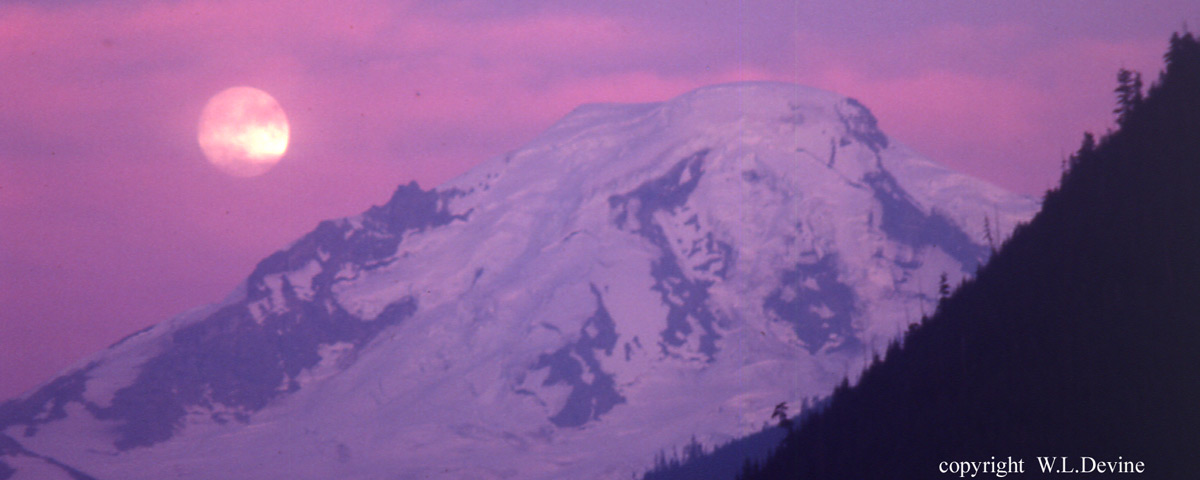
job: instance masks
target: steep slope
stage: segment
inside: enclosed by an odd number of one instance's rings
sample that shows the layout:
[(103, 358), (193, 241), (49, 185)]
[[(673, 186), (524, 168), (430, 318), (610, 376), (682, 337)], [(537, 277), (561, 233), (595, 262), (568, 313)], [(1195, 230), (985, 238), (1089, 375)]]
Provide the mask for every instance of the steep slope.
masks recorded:
[(1037, 457), (1056, 457), (1053, 472), (1134, 473), (1140, 461), (1148, 478), (1193, 478), (1200, 437), (1200, 419), (1195, 412), (1200, 380), (1193, 369), (1200, 346), (1200, 254), (1200, 76), (1200, 44), (1189, 34), (1172, 38), (1166, 71), (1144, 100), (1131, 93), (1118, 109), (1120, 128), (1095, 145), (1088, 136), (1057, 191), (1048, 192), (1042, 213), (1020, 229), (980, 273), (945, 302), (935, 316), (906, 335), (902, 346), (892, 346), (885, 360), (864, 373), (858, 386), (836, 391), (828, 408), (804, 422), (785, 442), (780, 451), (749, 479), (798, 478), (933, 478), (946, 461), (1024, 460), (1024, 473), (1042, 474)]
[(1010, 227), (1032, 215), (1036, 203), (947, 170), (890, 141), (859, 102), (822, 91), (786, 84), (748, 83), (708, 87), (660, 104), (581, 106), (530, 144), (431, 191), (403, 185), (387, 203), (354, 217), (321, 223), (313, 232), (263, 261), (228, 299), (134, 335), (35, 392), (0, 408), (0, 432), (22, 447), (101, 478), (202, 478), (219, 469), (229, 478), (378, 478), (381, 474), (454, 478), (626, 478), (648, 466), (654, 451), (696, 438), (710, 444), (760, 429), (776, 403), (822, 394), (933, 305), (939, 276), (960, 279), (986, 257), (984, 222)]

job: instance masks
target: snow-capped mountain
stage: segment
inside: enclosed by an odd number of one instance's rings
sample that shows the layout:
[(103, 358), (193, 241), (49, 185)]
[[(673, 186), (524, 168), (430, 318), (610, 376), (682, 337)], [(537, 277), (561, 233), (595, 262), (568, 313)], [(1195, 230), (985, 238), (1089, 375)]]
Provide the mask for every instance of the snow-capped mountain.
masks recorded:
[(433, 191), (402, 185), (388, 202), (355, 217), (322, 222), (311, 233), (262, 261), (229, 298), (136, 333), (26, 396), (0, 407), (0, 477), (129, 479), (200, 478), (428, 478), (626, 478), (647, 468), (655, 453), (695, 438), (711, 444), (760, 429), (777, 403), (822, 395), (935, 304), (941, 275), (954, 284), (990, 254), (985, 238), (997, 238), (1035, 212), (1037, 202), (952, 172), (893, 142), (879, 130), (871, 113), (855, 100), (815, 89), (776, 83), (741, 83), (703, 88), (660, 104), (581, 106), (527, 146), (489, 161)]

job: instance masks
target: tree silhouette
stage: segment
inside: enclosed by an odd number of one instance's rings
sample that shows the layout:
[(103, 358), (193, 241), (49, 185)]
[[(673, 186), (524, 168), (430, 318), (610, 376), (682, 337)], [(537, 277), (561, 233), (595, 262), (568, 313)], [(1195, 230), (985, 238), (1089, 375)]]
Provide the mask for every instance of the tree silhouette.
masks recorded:
[(1123, 124), (1126, 120), (1130, 112), (1142, 102), (1143, 98), (1142, 91), (1143, 85), (1140, 73), (1123, 68), (1118, 71), (1117, 77), (1118, 85), (1114, 91), (1117, 95), (1118, 103), (1114, 111), (1117, 116), (1117, 120), (1119, 124)]
[(996, 245), (992, 231), (991, 223), (989, 217), (985, 215), (984, 220), (984, 238), (989, 247), (990, 252), (993, 254), (996, 252)]
[(786, 402), (781, 402), (775, 406), (774, 411), (771, 416), (772, 419), (778, 418), (779, 426), (783, 428), (790, 429), (793, 424), (792, 420), (788, 417), (787, 412), (788, 408)]

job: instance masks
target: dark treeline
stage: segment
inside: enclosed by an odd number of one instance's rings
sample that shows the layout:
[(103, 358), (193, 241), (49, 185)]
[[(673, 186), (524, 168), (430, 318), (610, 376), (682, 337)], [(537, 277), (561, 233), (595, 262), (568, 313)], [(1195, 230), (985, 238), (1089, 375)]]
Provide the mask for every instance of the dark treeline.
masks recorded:
[(765, 425), (761, 431), (721, 444), (710, 449), (701, 444), (693, 437), (691, 442), (683, 448), (682, 453), (675, 449), (669, 456), (665, 450), (656, 455), (654, 467), (643, 475), (642, 480), (731, 480), (738, 474), (749, 468), (756, 462), (760, 462), (772, 453), (789, 432), (794, 421), (801, 421), (824, 408), (824, 401), (811, 402), (806, 397), (797, 416), (789, 418), (786, 414), (787, 406), (785, 402), (776, 407), (777, 416), (771, 416), (772, 420), (779, 419), (779, 425)]
[(1147, 478), (1196, 478), (1200, 463), (1200, 46), (1190, 33), (1171, 38), (1164, 71), (1143, 97), (1140, 75), (1122, 71), (1117, 89), (1117, 129), (1097, 141), (1089, 134), (1069, 161), (1058, 189), (1047, 193), (1041, 214), (1018, 229), (986, 266), (940, 305), (936, 314), (914, 327), (863, 375), (856, 386), (836, 389), (827, 409), (800, 422), (771, 458), (743, 474), (746, 479), (939, 478), (939, 461), (1024, 458), (1025, 473), (1040, 475), (1036, 456), (1063, 456), (1144, 461)]

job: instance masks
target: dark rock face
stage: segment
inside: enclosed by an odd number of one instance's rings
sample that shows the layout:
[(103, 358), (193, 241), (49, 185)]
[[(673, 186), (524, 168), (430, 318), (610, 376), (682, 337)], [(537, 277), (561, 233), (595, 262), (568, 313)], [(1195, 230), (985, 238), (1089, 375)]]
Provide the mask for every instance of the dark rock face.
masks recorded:
[(810, 264), (798, 264), (782, 274), (780, 286), (764, 299), (763, 307), (771, 320), (791, 323), (796, 334), (810, 353), (817, 353), (830, 343), (836, 345), (835, 350), (848, 350), (861, 348), (861, 343), (854, 335), (852, 317), (856, 310), (857, 297), (850, 287), (838, 281), (837, 261), (835, 256), (830, 255)]
[[(533, 370), (548, 368), (550, 373), (543, 382), (544, 386), (567, 385), (573, 388), (565, 404), (560, 411), (549, 419), (559, 427), (578, 427), (592, 420), (598, 420), (600, 416), (626, 400), (616, 389), (612, 375), (603, 371), (596, 354), (601, 351), (607, 356), (612, 356), (618, 338), (614, 322), (604, 305), (602, 295), (593, 284), (591, 290), (597, 301), (597, 309), (581, 328), (579, 339), (551, 353), (541, 355)], [(593, 378), (589, 383), (583, 379), (585, 371)]]
[[(405, 234), (444, 225), (467, 216), (450, 214), (445, 204), (459, 192), (422, 191), (415, 183), (400, 186), (387, 204), (369, 209), (361, 218), (361, 227), (345, 221), (326, 221), (287, 250), (279, 251), (260, 262), (247, 280), (247, 297), (173, 333), (163, 351), (143, 365), (132, 384), (117, 391), (111, 405), (104, 408), (84, 400), (88, 368), (60, 378), (23, 401), (7, 403), (0, 408), (0, 427), (18, 424), (27, 425), (27, 435), (34, 435), (39, 424), (65, 417), (64, 406), (70, 402), (82, 403), (96, 418), (117, 421), (115, 446), (120, 450), (150, 445), (170, 439), (181, 427), (188, 412), (200, 409), (211, 411), (213, 420), (222, 423), (232, 420), (245, 422), (275, 398), (299, 390), (298, 376), (321, 362), (320, 346), (346, 342), (358, 348), (371, 341), (380, 331), (414, 314), (418, 301), (410, 296), (391, 303), (374, 319), (361, 319), (344, 310), (335, 299), (332, 288), (337, 274), (346, 266), (369, 270), (383, 265), (397, 250)], [(307, 285), (294, 285), (292, 273), (308, 269)]]
[[(73, 402), (80, 403), (88, 410), (95, 412), (99, 407), (83, 398), (89, 373), (96, 365), (90, 364), (82, 368), (56, 379), (23, 400), (12, 400), (0, 405), (0, 431), (15, 425), (24, 425), (23, 435), (27, 437), (36, 435), (40, 426), (65, 418), (67, 405)], [(28, 459), (35, 459), (57, 468), (75, 480), (95, 480), (94, 478), (52, 458), (38, 455), (25, 449), (18, 441), (4, 434), (0, 434), (0, 480), (6, 480), (16, 473), (15, 469), (2, 460), (7, 457), (24, 457)]]
[(881, 150), (887, 148), (889, 143), (887, 137), (878, 128), (878, 121), (869, 110), (855, 99), (847, 98), (837, 106), (837, 112), (847, 131), (847, 134), (877, 153)]
[(121, 420), (115, 445), (120, 449), (151, 445), (169, 439), (177, 430), (190, 407), (219, 410), (211, 417), (220, 424), (229, 420), (248, 421), (250, 414), (263, 408), (277, 396), (298, 390), (297, 376), (321, 361), (318, 347), (344, 341), (360, 347), (374, 337), (379, 331), (404, 319), (416, 310), (416, 302), (411, 297), (391, 305), (375, 321), (365, 322), (349, 314), (332, 302), (326, 302), (328, 293), (314, 295), (314, 301), (300, 301), (289, 284), (284, 283), (284, 294), (288, 304), (283, 313), (268, 316), (258, 323), (243, 303), (226, 307), (201, 322), (176, 332), (168, 349), (145, 364), (133, 384), (118, 391), (112, 405), (97, 412), (97, 418)]
[(965, 271), (972, 271), (988, 256), (988, 249), (971, 241), (968, 235), (942, 214), (935, 211), (927, 214), (917, 207), (915, 202), (898, 184), (894, 177), (885, 170), (866, 174), (864, 180), (882, 208), (881, 228), (890, 239), (918, 250), (928, 246), (940, 248), (960, 263)]
[(65, 407), (72, 402), (84, 404), (89, 410), (97, 407), (83, 398), (89, 371), (96, 366), (92, 364), (66, 375), (61, 376), (23, 400), (12, 400), (0, 405), (0, 430), (15, 425), (25, 425), (24, 436), (35, 436), (40, 425), (46, 424), (67, 417)]
[[(685, 204), (703, 176), (703, 163), (710, 150), (701, 150), (679, 161), (663, 176), (646, 182), (631, 192), (610, 197), (608, 203), (615, 213), (615, 225), (644, 237), (660, 250), (661, 256), (651, 263), (651, 274), (656, 281), (653, 289), (660, 293), (662, 302), (669, 307), (667, 326), (661, 333), (660, 345), (664, 354), (671, 354), (670, 348), (683, 346), (694, 329), (687, 319), (694, 319), (703, 331), (700, 336), (700, 351), (712, 362), (718, 350), (716, 342), (720, 337), (715, 328), (716, 318), (706, 305), (709, 295), (708, 288), (712, 285), (712, 281), (692, 279), (685, 275), (661, 225), (654, 218), (656, 211), (674, 214)], [(732, 257), (732, 247), (711, 242), (711, 250)], [(733, 259), (727, 257), (716, 272), (722, 276)]]

